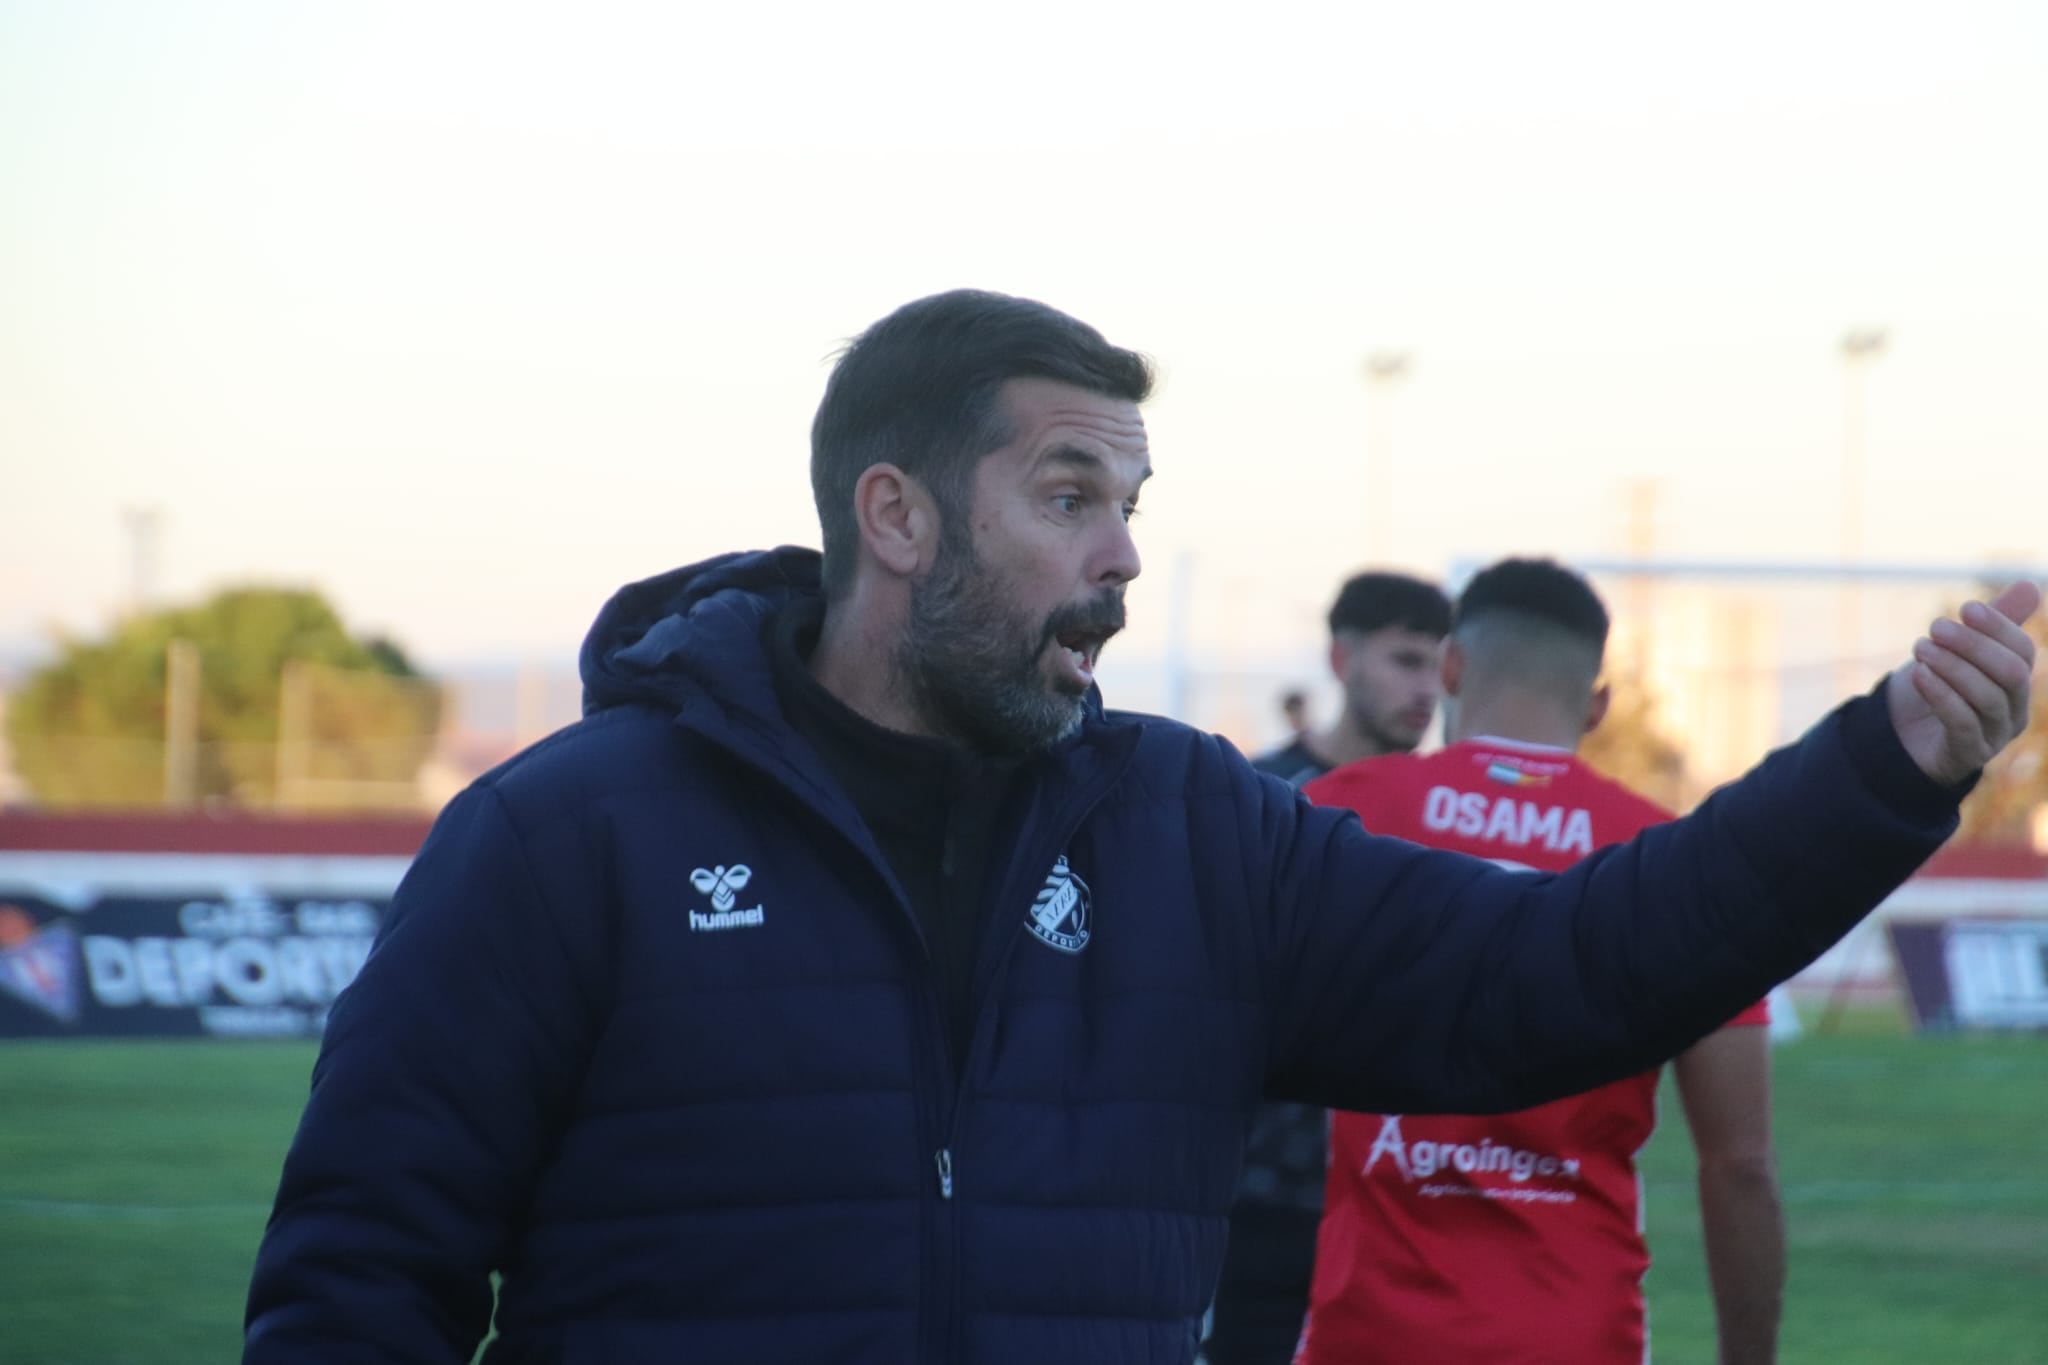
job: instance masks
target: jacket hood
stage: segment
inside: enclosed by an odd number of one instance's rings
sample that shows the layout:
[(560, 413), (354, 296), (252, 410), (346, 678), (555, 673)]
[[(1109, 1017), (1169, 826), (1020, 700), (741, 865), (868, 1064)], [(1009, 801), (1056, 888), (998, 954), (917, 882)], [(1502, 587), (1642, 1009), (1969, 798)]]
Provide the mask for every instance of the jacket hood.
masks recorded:
[(773, 676), (763, 633), (767, 620), (781, 608), (802, 598), (822, 599), (820, 553), (787, 545), (773, 550), (725, 554), (630, 584), (617, 591), (601, 611), (582, 645), (579, 663), (585, 715), (618, 705), (640, 702), (678, 710), (691, 694), (713, 696), (726, 706), (749, 710), (774, 710)]

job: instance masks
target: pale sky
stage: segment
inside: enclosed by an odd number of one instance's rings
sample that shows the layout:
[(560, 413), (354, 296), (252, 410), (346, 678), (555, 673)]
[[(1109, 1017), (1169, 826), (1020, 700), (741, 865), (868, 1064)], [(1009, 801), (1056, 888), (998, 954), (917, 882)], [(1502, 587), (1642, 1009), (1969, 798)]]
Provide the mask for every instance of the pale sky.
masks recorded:
[[(569, 660), (592, 614), (618, 583), (725, 549), (814, 540), (805, 436), (835, 345), (905, 300), (959, 284), (1030, 294), (1076, 313), (1160, 364), (1132, 631), (1111, 653), (1160, 650), (1175, 559), (1195, 555), (1194, 632), (1223, 652), (1312, 646), (1334, 582), (1369, 561), (1440, 571), (1459, 555), (1619, 552), (1627, 479), (1661, 480), (1660, 551), (1695, 557), (1833, 558), (1838, 541), (1845, 328), (1880, 324), (1892, 342), (1867, 379), (1868, 547), (1885, 560), (2048, 559), (2048, 10), (2040, 3), (1396, 4), (933, 4), (645, 6), (0, 3), (0, 645), (103, 626), (130, 577), (122, 507), (163, 506), (159, 596), (178, 601), (235, 581), (307, 582), (432, 663), (487, 653)], [(1367, 353), (1385, 348), (1415, 357), (1391, 407), (1390, 544), (1366, 546)]]

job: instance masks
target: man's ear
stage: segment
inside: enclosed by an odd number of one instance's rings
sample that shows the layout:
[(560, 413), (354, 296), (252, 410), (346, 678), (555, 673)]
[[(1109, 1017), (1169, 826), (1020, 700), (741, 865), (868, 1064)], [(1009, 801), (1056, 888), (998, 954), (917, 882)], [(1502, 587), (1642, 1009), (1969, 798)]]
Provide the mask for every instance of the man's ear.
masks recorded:
[(1466, 660), (1462, 649), (1455, 638), (1446, 638), (1441, 665), (1441, 678), (1445, 695), (1454, 698), (1459, 695)]
[(939, 537), (939, 522), (936, 505), (929, 492), (915, 479), (892, 464), (880, 463), (868, 467), (858, 478), (854, 492), (854, 513), (863, 548), (888, 573), (903, 578), (917, 577), (935, 561)]
[(1583, 732), (1590, 734), (1603, 722), (1608, 712), (1612, 698), (1611, 684), (1603, 680), (1595, 688), (1589, 701)]

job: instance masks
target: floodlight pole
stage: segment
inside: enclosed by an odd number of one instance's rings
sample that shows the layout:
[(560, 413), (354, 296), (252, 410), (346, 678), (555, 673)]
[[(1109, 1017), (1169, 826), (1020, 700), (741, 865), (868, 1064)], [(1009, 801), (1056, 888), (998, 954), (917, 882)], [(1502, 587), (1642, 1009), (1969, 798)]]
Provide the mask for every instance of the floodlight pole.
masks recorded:
[(1404, 351), (1377, 351), (1368, 355), (1363, 368), (1372, 399), (1368, 414), (1365, 545), (1367, 555), (1382, 562), (1389, 561), (1391, 477), (1392, 472), (1390, 415), (1392, 392), (1407, 377), (1412, 356)]

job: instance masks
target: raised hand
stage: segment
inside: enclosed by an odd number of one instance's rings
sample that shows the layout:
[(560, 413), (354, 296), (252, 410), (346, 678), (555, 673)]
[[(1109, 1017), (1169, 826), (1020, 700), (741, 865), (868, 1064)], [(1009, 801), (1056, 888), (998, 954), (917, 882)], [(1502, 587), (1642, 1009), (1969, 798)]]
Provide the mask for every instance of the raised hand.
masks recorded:
[(1885, 687), (1889, 713), (1902, 744), (1921, 769), (1936, 781), (1949, 786), (1965, 781), (2023, 731), (2028, 722), (2035, 644), (2021, 627), (2041, 604), (2041, 589), (2031, 582), (2016, 582), (1988, 602), (1971, 601), (1953, 618), (1936, 619), (1927, 635), (1914, 643), (1913, 661), (1892, 672)]

